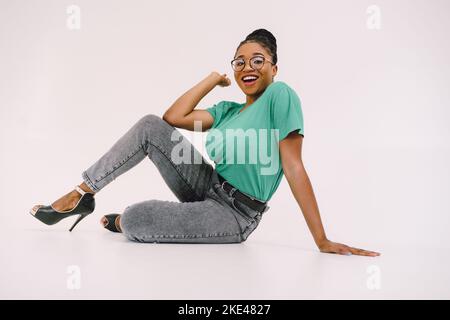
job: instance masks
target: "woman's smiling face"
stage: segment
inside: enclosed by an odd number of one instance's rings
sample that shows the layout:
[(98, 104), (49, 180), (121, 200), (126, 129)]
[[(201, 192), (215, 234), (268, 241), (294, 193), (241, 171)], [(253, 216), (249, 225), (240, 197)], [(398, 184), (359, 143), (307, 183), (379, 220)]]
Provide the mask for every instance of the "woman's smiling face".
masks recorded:
[[(245, 61), (245, 67), (240, 71), (234, 71), (234, 76), (236, 81), (241, 89), (247, 96), (247, 103), (248, 99), (255, 100), (263, 93), (267, 86), (273, 82), (273, 78), (277, 73), (277, 66), (270, 63), (272, 60), (270, 53), (262, 46), (256, 42), (249, 42), (240, 46), (235, 55), (234, 59), (239, 58), (243, 58)], [(249, 60), (255, 56), (262, 56), (266, 59), (263, 66), (260, 70), (255, 70), (251, 68)], [(253, 83), (247, 85), (243, 80), (244, 77), (250, 75), (258, 77)]]

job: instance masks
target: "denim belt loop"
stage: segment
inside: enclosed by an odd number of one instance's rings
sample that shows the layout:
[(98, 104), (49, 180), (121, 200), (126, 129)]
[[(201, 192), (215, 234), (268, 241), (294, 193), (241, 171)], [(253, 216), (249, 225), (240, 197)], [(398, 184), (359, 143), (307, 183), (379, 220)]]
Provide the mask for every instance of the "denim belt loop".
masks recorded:
[(231, 197), (233, 197), (233, 195), (237, 190), (237, 188), (233, 187), (232, 188), (230, 191), (231, 192), (227, 192), (224, 188), (224, 184), (228, 182), (226, 180), (222, 182), (221, 186), (222, 190), (223, 190)]
[(224, 180), (220, 185), (223, 190), (225, 191), (224, 186), (224, 184), (228, 181)]

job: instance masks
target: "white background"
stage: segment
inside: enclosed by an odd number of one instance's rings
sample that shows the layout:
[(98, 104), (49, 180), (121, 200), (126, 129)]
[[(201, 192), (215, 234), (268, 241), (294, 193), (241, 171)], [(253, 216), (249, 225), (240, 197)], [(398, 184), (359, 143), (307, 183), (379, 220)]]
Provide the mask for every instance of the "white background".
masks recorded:
[[(450, 298), (449, 282), (450, 144), (450, 121), (449, 1), (262, 1), (255, 2), (235, 1), (0, 1), (0, 167), (2, 171), (0, 186), (1, 251), (0, 298), (9, 298), (291, 298)], [(303, 159), (313, 185), (328, 239), (383, 253), (379, 258), (349, 257), (319, 253), (285, 178), (273, 198), (261, 223), (245, 243), (236, 245), (138, 245), (103, 230), (98, 222), (103, 214), (122, 211), (127, 205), (147, 199), (177, 200), (148, 158), (98, 193), (96, 211), (71, 233), (66, 232), (73, 220), (48, 227), (27, 214), (34, 204), (49, 204), (81, 183), (81, 174), (142, 116), (149, 113), (160, 115), (181, 95), (213, 71), (225, 73), (232, 79), (231, 87), (217, 87), (199, 103), (198, 108), (206, 108), (224, 99), (244, 103), (245, 97), (236, 84), (230, 64), (239, 42), (256, 28), (266, 28), (276, 36), (278, 45), (278, 79), (293, 87), (301, 98), (305, 124)], [(82, 273), (82, 287), (78, 290), (66, 289), (66, 267), (78, 264)], [(81, 8), (81, 30), (68, 29), (66, 8), (73, 3)], [(379, 266), (383, 283), (378, 291), (367, 288), (367, 266)], [(367, 27), (369, 5), (377, 5), (381, 11), (381, 30), (372, 30)], [(204, 135), (182, 130), (200, 150)]]

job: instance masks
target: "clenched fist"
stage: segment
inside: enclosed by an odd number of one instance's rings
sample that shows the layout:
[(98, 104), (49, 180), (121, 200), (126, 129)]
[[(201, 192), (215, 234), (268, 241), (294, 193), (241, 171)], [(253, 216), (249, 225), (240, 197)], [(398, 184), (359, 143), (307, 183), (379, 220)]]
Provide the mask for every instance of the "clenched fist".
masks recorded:
[(213, 72), (217, 78), (217, 85), (221, 86), (222, 87), (226, 87), (231, 85), (231, 81), (227, 76), (226, 74), (221, 74), (217, 72)]

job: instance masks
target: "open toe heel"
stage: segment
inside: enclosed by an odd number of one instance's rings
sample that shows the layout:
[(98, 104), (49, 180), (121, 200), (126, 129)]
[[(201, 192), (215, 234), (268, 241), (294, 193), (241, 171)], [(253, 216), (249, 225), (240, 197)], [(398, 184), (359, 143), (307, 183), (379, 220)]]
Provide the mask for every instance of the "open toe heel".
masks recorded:
[(95, 202), (94, 193), (86, 192), (78, 186), (74, 187), (82, 196), (78, 201), (75, 207), (70, 210), (64, 211), (59, 211), (53, 208), (52, 205), (46, 205), (48, 206), (41, 205), (33, 207), (29, 213), (42, 222), (48, 225), (52, 225), (68, 217), (75, 215), (79, 215), (78, 219), (75, 222), (69, 230), (72, 231), (77, 224), (87, 216), (93, 212), (95, 208)]
[(117, 232), (121, 233), (120, 226), (118, 226), (117, 221), (117, 217), (121, 215), (119, 214), (109, 214), (104, 216), (106, 219), (108, 224), (104, 225), (105, 230), (106, 229), (113, 232)]

